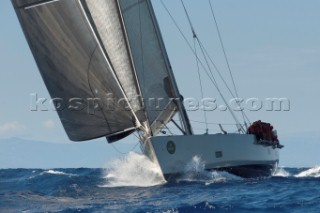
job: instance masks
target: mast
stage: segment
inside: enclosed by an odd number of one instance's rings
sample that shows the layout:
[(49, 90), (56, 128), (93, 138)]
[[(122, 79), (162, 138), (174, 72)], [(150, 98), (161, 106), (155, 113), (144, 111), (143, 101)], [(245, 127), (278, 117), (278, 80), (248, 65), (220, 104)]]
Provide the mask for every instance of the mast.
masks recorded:
[(159, 25), (156, 18), (154, 10), (152, 4), (150, 0), (146, 0), (152, 19), (152, 22), (153, 20), (157, 35), (159, 39), (160, 46), (164, 56), (166, 65), (168, 69), (169, 78), (172, 84), (174, 95), (177, 98), (176, 101), (177, 106), (180, 113), (185, 132), (186, 135), (192, 135), (193, 131), (191, 126), (190, 121), (185, 108), (183, 104), (183, 98), (179, 91), (174, 75), (169, 59), (164, 43), (163, 38), (161, 34)]

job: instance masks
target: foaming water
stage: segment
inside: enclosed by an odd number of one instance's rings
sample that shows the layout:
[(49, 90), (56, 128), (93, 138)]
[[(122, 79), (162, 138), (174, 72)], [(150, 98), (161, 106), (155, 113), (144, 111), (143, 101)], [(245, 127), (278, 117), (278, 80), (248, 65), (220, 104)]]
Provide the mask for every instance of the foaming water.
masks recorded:
[(273, 175), (275, 177), (289, 177), (291, 176), (290, 172), (286, 171), (284, 168), (280, 167), (279, 166)]
[(242, 178), (238, 177), (226, 172), (210, 171), (206, 171), (205, 168), (205, 162), (198, 156), (194, 156), (192, 159), (186, 166), (183, 174), (182, 177), (177, 180), (178, 182), (182, 181), (193, 182), (202, 182), (208, 185), (215, 183), (221, 182), (225, 182), (229, 180), (238, 180)]
[[(37, 175), (31, 177), (37, 177), (38, 175), (42, 176), (43, 175), (50, 175), (65, 176), (71, 177), (74, 176), (78, 176), (75, 174), (69, 173), (57, 170), (49, 169), (51, 170), (47, 170), (43, 171)], [(35, 173), (34, 171), (33, 173)]]
[[(131, 151), (127, 156), (115, 160), (109, 164), (105, 170), (104, 178), (106, 179), (106, 184), (102, 185), (102, 187), (124, 187), (128, 186), (141, 187), (147, 187), (159, 185), (166, 183), (159, 166), (149, 160), (145, 155), (136, 153)], [(183, 174), (175, 181), (180, 182), (201, 182), (207, 185), (220, 182), (225, 182), (229, 180), (241, 180), (242, 178), (233, 175), (226, 172), (210, 171), (205, 171), (205, 162), (198, 156), (194, 156), (191, 161), (186, 164)]]
[(273, 175), (275, 177), (286, 177), (303, 178), (320, 178), (320, 166), (316, 166), (316, 167), (311, 168), (301, 172), (301, 170), (298, 174), (296, 170), (294, 173), (290, 173), (287, 169), (280, 167), (279, 167)]
[[(166, 184), (160, 174), (160, 169), (150, 162), (145, 156), (134, 153), (130, 153), (126, 158), (115, 160), (108, 169), (90, 169), (86, 168), (64, 169), (0, 169), (0, 212), (129, 212), (261, 212), (310, 212), (319, 213), (320, 203), (319, 193), (320, 189), (319, 181), (320, 167), (308, 168), (280, 168), (275, 175), (284, 177), (277, 178), (240, 179), (223, 172), (209, 172), (204, 170), (204, 163), (199, 156), (194, 157), (185, 168), (185, 173), (180, 183), (174, 181)], [(161, 184), (161, 186), (150, 187)], [(107, 187), (98, 187), (103, 185)], [(71, 174), (76, 176), (69, 176)]]
[(74, 174), (69, 174), (64, 172), (53, 170), (49, 170), (47, 171), (43, 172), (47, 174), (60, 175), (69, 175), (69, 176)]
[(305, 171), (298, 173), (300, 174), (295, 175), (295, 177), (300, 178), (310, 177), (319, 178), (320, 176), (320, 166), (319, 166), (312, 168)]
[(159, 167), (148, 159), (145, 155), (139, 154), (134, 152), (130, 152), (127, 156), (115, 160), (109, 164), (105, 171), (105, 178), (107, 182), (103, 187), (122, 187), (126, 186), (147, 187), (154, 186), (163, 184), (166, 182)]

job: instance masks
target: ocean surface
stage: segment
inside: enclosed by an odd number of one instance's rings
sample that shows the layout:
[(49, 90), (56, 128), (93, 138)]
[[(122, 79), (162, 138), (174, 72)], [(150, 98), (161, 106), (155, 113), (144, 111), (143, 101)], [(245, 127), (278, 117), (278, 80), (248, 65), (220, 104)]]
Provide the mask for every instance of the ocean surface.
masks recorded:
[(166, 183), (162, 177), (158, 168), (142, 155), (131, 152), (126, 157), (110, 162), (107, 168), (99, 169), (78, 168), (74, 169), (0, 169), (0, 212), (23, 212), (27, 213), (36, 212), (291, 212), (320, 212), (320, 167), (308, 168), (279, 168), (273, 177), (254, 179), (243, 179), (224, 172), (208, 172), (203, 170), (203, 163), (200, 158), (196, 157), (186, 166), (184, 176), (173, 182)]

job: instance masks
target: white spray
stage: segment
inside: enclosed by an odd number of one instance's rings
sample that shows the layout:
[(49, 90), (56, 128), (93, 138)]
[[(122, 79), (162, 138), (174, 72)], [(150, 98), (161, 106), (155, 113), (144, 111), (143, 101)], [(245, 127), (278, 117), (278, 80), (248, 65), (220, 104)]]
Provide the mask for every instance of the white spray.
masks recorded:
[(312, 168), (302, 172), (296, 175), (294, 176), (298, 178), (310, 177), (319, 178), (320, 176), (320, 166), (318, 166), (313, 168)]
[(147, 187), (159, 185), (163, 184), (166, 182), (163, 177), (160, 169), (157, 165), (152, 162), (144, 155), (133, 152), (130, 152), (129, 154), (122, 158), (112, 161), (107, 167), (105, 172), (105, 176), (107, 183), (102, 187), (121, 187), (128, 186)]

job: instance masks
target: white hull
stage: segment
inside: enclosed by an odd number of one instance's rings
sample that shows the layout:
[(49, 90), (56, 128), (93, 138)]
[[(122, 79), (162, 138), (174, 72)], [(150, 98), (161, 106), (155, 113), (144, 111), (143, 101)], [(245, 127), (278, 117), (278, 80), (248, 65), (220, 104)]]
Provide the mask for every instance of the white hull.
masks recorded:
[(235, 134), (228, 134), (224, 135), (220, 134), (214, 135), (168, 136), (153, 137), (147, 142), (146, 153), (154, 161), (158, 163), (164, 175), (167, 179), (173, 176), (183, 173), (187, 164), (191, 161), (194, 156), (199, 156), (204, 161), (206, 170), (225, 170), (240, 176), (247, 177), (255, 177), (271, 175), (276, 168), (279, 158), (279, 154), (278, 149), (271, 146), (266, 146), (256, 143), (256, 139), (253, 135)]

